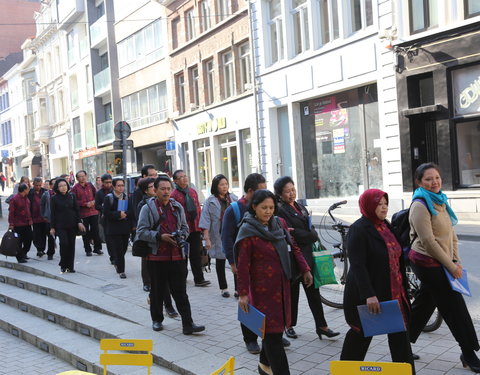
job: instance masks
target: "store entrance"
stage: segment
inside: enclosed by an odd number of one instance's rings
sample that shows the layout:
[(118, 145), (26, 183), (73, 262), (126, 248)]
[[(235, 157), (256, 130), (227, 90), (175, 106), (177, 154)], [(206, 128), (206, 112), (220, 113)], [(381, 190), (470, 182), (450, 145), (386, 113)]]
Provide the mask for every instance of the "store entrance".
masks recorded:
[(438, 163), (437, 143), (436, 128), (436, 124), (435, 120), (430, 119), (427, 117), (418, 117), (410, 119), (410, 139), (411, 149), (412, 171), (412, 176), (413, 186), (415, 186), (414, 173), (418, 166), (424, 163), (431, 162)]

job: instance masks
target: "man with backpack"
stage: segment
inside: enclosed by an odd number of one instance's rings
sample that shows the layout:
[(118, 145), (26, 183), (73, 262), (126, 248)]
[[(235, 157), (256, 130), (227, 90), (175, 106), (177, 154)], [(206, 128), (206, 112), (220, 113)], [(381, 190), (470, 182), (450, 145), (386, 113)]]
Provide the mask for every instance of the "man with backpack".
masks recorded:
[[(221, 235), (222, 243), (222, 247), (234, 275), (235, 287), (235, 297), (239, 297), (236, 290), (236, 261), (233, 250), (234, 245), (238, 232), (238, 226), (247, 210), (249, 203), (255, 191), (261, 189), (266, 189), (266, 180), (261, 174), (253, 173), (246, 177), (244, 185), (244, 195), (236, 202), (232, 202), (225, 212), (222, 223), (222, 231)], [(257, 342), (257, 335), (251, 331), (241, 323), (242, 335), (248, 351), (253, 354), (260, 354), (260, 348)]]
[(99, 255), (103, 255), (101, 242), (98, 230), (98, 212), (95, 208), (95, 198), (96, 190), (92, 183), (87, 181), (87, 174), (85, 170), (81, 170), (76, 173), (77, 182), (73, 187), (71, 191), (75, 196), (80, 212), (80, 216), (86, 229), (86, 234), (82, 236), (85, 250), (87, 256), (92, 256), (91, 240), (93, 240), (94, 249), (93, 252)]

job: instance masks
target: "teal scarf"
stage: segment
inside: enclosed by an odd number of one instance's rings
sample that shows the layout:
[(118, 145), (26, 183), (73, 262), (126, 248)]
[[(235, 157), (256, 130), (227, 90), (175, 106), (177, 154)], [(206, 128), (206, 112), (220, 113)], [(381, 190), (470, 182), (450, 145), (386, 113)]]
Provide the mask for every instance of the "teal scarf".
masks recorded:
[(415, 190), (412, 199), (413, 200), (417, 198), (421, 198), (425, 200), (428, 209), (432, 215), (436, 215), (439, 213), (434, 209), (433, 203), (440, 205), (445, 204), (448, 213), (452, 222), (452, 225), (456, 225), (458, 223), (458, 219), (452, 209), (449, 205), (447, 196), (441, 191), (439, 193), (435, 193), (427, 190), (421, 187), (420, 187)]

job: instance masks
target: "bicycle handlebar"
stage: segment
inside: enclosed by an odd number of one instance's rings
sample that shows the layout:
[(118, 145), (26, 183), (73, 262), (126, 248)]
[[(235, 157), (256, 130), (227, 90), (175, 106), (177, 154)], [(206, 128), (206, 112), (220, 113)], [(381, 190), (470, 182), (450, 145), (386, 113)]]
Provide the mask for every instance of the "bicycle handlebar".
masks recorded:
[(347, 200), (343, 200), (343, 201), (338, 202), (331, 205), (328, 210), (329, 212), (334, 210), (340, 206), (346, 204), (347, 202)]

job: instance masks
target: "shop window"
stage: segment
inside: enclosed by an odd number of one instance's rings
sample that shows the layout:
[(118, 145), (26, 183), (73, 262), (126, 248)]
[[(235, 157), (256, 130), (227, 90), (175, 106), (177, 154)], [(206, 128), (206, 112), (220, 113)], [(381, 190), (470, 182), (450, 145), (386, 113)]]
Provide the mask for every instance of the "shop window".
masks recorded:
[(175, 76), (175, 85), (177, 102), (177, 104), (176, 108), (180, 115), (181, 114), (185, 113), (185, 81), (184, 74), (182, 73)]
[(197, 187), (205, 193), (206, 193), (210, 186), (212, 178), (212, 160), (211, 153), (210, 140), (206, 138), (194, 142), (194, 147), (196, 158), (196, 172), (197, 174), (196, 179), (197, 183)]
[(188, 142), (184, 142), (186, 143), (182, 143), (180, 148), (181, 150), (180, 157), (181, 155), (181, 168), (189, 174), (190, 174), (190, 157), (189, 146)]
[(321, 41), (323, 45), (328, 43), (334, 40), (339, 38), (340, 34), (339, 22), (338, 13), (338, 5), (336, 0), (318, 0), (319, 4), (321, 32)]
[(293, 25), (294, 41), (295, 55), (297, 55), (304, 52), (310, 48), (309, 21), (308, 8), (306, 0), (292, 0), (292, 9)]
[(240, 144), (242, 148), (242, 162), (243, 180), (245, 180), (246, 176), (252, 173), (253, 171), (252, 147), (252, 142), (250, 129), (244, 129), (240, 131)]
[(409, 9), (410, 31), (412, 34), (424, 31), (428, 29), (433, 28), (438, 26), (438, 15), (439, 7), (438, 0), (409, 0)]
[(382, 173), (381, 144), (379, 127), (377, 90), (375, 84), (320, 98), (306, 102), (300, 103), (306, 198), (310, 199), (317, 198), (358, 196), (367, 188), (383, 188)]
[(191, 103), (190, 103), (192, 111), (193, 110), (199, 108), (199, 76), (198, 67), (196, 66), (191, 68), (190, 69), (189, 71), (190, 75), (189, 79), (190, 81), (190, 97)]
[(433, 77), (433, 73), (429, 73), (420, 75), (407, 77), (408, 97), (409, 108), (413, 108), (426, 106), (435, 104)]
[(476, 0), (464, 0), (465, 18), (468, 18), (480, 15), (480, 1)]
[(269, 47), (269, 53), (270, 57), (269, 66), (284, 58), (283, 30), (283, 22), (281, 4), (281, 0), (267, 0), (268, 8), (268, 18), (267, 23), (268, 31), (266, 34), (268, 38), (265, 44)]
[(186, 40), (188, 41), (196, 37), (195, 28), (195, 20), (194, 9), (192, 8), (185, 12), (185, 26)]
[(458, 161), (459, 179), (460, 185), (465, 186), (480, 187), (480, 150), (478, 146), (480, 143), (480, 120), (475, 121), (456, 123), (457, 148), (458, 152)]
[(204, 32), (211, 28), (210, 11), (208, 0), (204, 0), (199, 3), (200, 13), (199, 21), (200, 23), (200, 32)]
[(218, 144), (220, 148), (221, 155), (220, 156), (220, 164), (221, 173), (225, 175), (228, 179), (231, 188), (236, 189), (240, 188), (239, 171), (239, 165), (237, 144), (236, 140), (236, 136), (234, 132), (219, 136), (218, 137)]
[(204, 63), (204, 69), (205, 75), (204, 79), (205, 95), (205, 101), (207, 105), (208, 105), (212, 104), (215, 100), (215, 78), (214, 63), (212, 58)]
[(222, 70), (223, 76), (223, 95), (224, 99), (228, 98), (234, 95), (234, 89), (235, 85), (234, 82), (235, 78), (234, 71), (233, 58), (233, 54), (230, 50), (222, 55), (222, 62), (223, 66)]
[(252, 88), (252, 76), (251, 63), (250, 46), (249, 41), (240, 45), (239, 48), (240, 72), (240, 91), (242, 92)]

